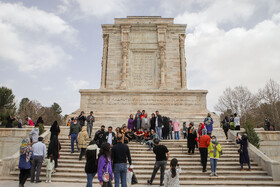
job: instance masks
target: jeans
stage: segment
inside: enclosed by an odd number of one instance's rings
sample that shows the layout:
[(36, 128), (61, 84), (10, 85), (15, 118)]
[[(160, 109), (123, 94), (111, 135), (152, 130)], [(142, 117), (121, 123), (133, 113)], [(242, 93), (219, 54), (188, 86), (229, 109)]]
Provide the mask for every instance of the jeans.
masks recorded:
[(164, 184), (163, 183), (164, 177), (164, 173), (167, 163), (167, 161), (156, 161), (154, 167), (152, 175), (151, 180), (150, 179), (151, 183), (152, 183), (155, 177), (157, 172), (159, 169), (160, 167), (160, 185)]
[(212, 173), (216, 173), (216, 171), (218, 159), (210, 158), (211, 171)]
[(35, 169), (36, 171), (36, 182), (40, 180), (39, 177), (40, 179), (41, 168), (43, 160), (43, 156), (34, 156), (34, 157), (31, 169), (31, 181), (34, 181), (35, 173)]
[(91, 138), (93, 125), (91, 124), (87, 124), (87, 132), (89, 136), (89, 138)]
[(126, 187), (126, 180), (127, 168), (127, 164), (125, 163), (117, 163), (115, 164), (114, 165), (114, 171), (115, 183), (115, 187), (119, 187), (120, 179), (121, 177), (121, 183), (122, 185), (120, 186), (125, 187)]
[(31, 170), (29, 169), (20, 169), (19, 182), (20, 186), (21, 184), (23, 187), (27, 179), (30, 175)]
[[(249, 159), (248, 166), (250, 170), (251, 168), (251, 166), (250, 161)], [(243, 168), (243, 163), (240, 163), (241, 167), (242, 170)]]
[(158, 139), (161, 140), (162, 138), (162, 127), (156, 127), (156, 132), (158, 136)]
[(80, 155), (79, 156), (79, 160), (83, 159), (82, 158), (86, 153), (86, 148), (81, 148)]
[(76, 139), (76, 145), (78, 149), (78, 139), (77, 141), (78, 134), (71, 134), (71, 152), (74, 152), (74, 142)]
[(92, 183), (93, 179), (96, 174), (96, 172), (92, 173), (87, 173), (87, 183), (86, 187), (92, 187)]
[(208, 150), (207, 148), (199, 148), (201, 160), (201, 163), (203, 167), (203, 171), (206, 171), (207, 162)]
[(179, 135), (179, 131), (175, 131), (174, 134), (174, 138), (175, 140), (179, 140), (180, 139)]
[(188, 139), (186, 138), (188, 137), (186, 132), (182, 134), (184, 134), (184, 139)]
[(146, 143), (149, 147), (150, 150), (153, 146), (153, 144), (152, 140), (147, 141)]
[(168, 134), (168, 139), (173, 139), (172, 132)]
[(141, 142), (143, 140), (143, 136), (135, 136), (136, 140), (136, 142)]

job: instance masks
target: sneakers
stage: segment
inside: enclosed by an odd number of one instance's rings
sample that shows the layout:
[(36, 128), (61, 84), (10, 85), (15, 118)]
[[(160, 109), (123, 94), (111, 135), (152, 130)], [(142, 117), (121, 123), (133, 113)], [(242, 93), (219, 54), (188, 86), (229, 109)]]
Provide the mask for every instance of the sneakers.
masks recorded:
[(149, 180), (147, 180), (148, 185), (152, 185), (152, 182)]
[(214, 176), (218, 177), (217, 173), (215, 171)]
[(212, 171), (210, 174), (210, 177), (215, 175), (214, 174)]

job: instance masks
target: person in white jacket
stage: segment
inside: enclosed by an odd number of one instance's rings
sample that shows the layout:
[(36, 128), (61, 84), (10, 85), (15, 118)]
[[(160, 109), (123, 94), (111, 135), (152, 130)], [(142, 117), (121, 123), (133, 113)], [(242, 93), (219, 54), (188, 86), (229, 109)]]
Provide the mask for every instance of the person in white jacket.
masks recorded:
[(46, 164), (46, 183), (52, 182), (51, 181), (51, 175), (54, 169), (54, 161), (52, 157), (52, 155), (48, 155), (50, 156), (46, 159), (45, 159), (44, 163)]
[(178, 163), (178, 160), (175, 158), (173, 158), (170, 163), (170, 169), (167, 171), (166, 172), (164, 178), (164, 186), (167, 187), (178, 187), (180, 186), (179, 177), (180, 172), (181, 174), (181, 169)]

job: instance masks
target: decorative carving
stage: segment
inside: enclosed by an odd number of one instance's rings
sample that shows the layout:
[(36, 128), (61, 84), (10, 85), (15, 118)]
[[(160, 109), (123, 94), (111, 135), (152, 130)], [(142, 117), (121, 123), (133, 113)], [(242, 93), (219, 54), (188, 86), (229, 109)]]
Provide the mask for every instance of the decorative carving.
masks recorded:
[(107, 34), (103, 34), (103, 53), (102, 62), (101, 83), (101, 88), (106, 88), (106, 81), (107, 63), (108, 49), (108, 45), (109, 35)]
[(181, 68), (180, 66), (181, 78), (181, 88), (184, 89), (186, 88), (186, 67), (185, 50), (185, 46), (184, 48), (185, 40), (185, 36), (186, 38), (185, 34), (181, 34), (179, 35), (179, 39), (180, 55), (180, 62)]

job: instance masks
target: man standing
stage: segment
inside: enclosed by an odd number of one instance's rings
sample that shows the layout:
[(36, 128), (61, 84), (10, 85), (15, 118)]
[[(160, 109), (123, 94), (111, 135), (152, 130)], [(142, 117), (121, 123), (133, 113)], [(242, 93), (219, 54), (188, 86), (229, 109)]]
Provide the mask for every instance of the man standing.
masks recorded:
[(162, 145), (159, 145), (159, 139), (155, 139), (154, 142), (155, 147), (153, 149), (154, 154), (155, 152), (156, 157), (156, 161), (155, 163), (153, 172), (150, 180), (147, 181), (147, 183), (151, 186), (154, 179), (159, 168), (160, 168), (160, 186), (164, 186), (163, 182), (164, 178), (164, 172), (166, 167), (167, 161), (169, 158), (169, 151), (166, 146)]
[(270, 131), (270, 125), (271, 125), (268, 118), (266, 116), (265, 121), (265, 126), (266, 126), (265, 130)]
[(78, 115), (79, 124), (81, 127), (85, 125), (86, 117), (84, 112), (83, 110), (79, 116)]
[(108, 128), (108, 132), (105, 132), (105, 136), (106, 142), (110, 144), (111, 148), (116, 144), (116, 139), (115, 134), (112, 130), (112, 128), (110, 125)]
[(37, 143), (38, 142), (39, 132), (39, 124), (37, 123), (36, 122), (35, 126), (29, 134), (29, 138), (30, 138), (32, 143)]
[(201, 163), (203, 167), (203, 170), (201, 171), (205, 172), (207, 171), (206, 169), (207, 163), (208, 151), (208, 147), (210, 143), (211, 140), (210, 135), (203, 135), (199, 138), (198, 142), (199, 140), (199, 148), (201, 160)]
[(31, 182), (34, 182), (35, 173), (35, 169), (37, 171), (36, 176), (36, 183), (40, 183), (41, 181), (39, 177), (40, 177), (42, 163), (46, 156), (46, 147), (44, 143), (42, 143), (43, 139), (43, 137), (39, 137), (37, 143), (33, 144), (32, 149), (34, 157), (33, 156), (33, 161), (31, 169)]
[(87, 130), (89, 137), (90, 138), (91, 138), (93, 125), (93, 122), (95, 122), (95, 117), (93, 115), (93, 110), (92, 112), (91, 110), (90, 115), (88, 115), (86, 119), (87, 123)]
[(156, 125), (155, 129), (156, 127), (156, 132), (158, 136), (159, 140), (163, 139), (162, 138), (162, 130), (163, 122), (162, 117), (159, 113), (159, 111), (156, 111)]
[(98, 146), (100, 148), (102, 144), (102, 143), (106, 141), (105, 136), (105, 127), (106, 126), (102, 125), (100, 130), (98, 130), (95, 134), (94, 140)]
[(71, 137), (71, 153), (74, 153), (74, 141), (76, 141), (76, 145), (78, 150), (79, 150), (78, 145), (78, 135), (81, 130), (81, 126), (77, 123), (77, 119), (75, 118), (73, 122), (71, 122), (70, 127), (69, 138), (70, 139)]
[(208, 132), (206, 133), (211, 135), (213, 130), (213, 118), (212, 120), (211, 115), (209, 112), (207, 116), (204, 120), (204, 123), (206, 127), (207, 131)]
[(127, 158), (130, 166), (131, 164), (131, 159), (129, 147), (125, 144), (122, 143), (123, 137), (123, 135), (119, 133), (117, 136), (117, 144), (113, 146), (112, 150), (111, 151), (111, 158), (113, 162), (114, 168), (115, 186), (115, 187), (119, 187), (120, 179), (121, 177), (121, 184), (122, 187), (126, 187), (126, 183), (127, 165)]
[(235, 130), (240, 130), (240, 120), (238, 116), (237, 117), (237, 113), (234, 113), (234, 126)]

